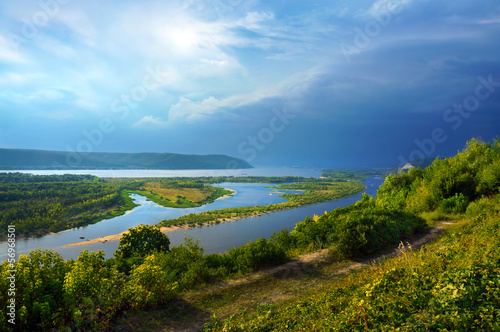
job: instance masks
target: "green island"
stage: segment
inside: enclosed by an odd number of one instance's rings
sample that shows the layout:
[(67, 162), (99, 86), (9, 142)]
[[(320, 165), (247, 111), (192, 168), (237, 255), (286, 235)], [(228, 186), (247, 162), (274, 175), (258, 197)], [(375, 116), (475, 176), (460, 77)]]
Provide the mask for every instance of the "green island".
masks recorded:
[[(159, 225), (164, 227), (189, 225), (187, 226), (197, 226), (209, 224), (215, 224), (245, 217), (259, 215), (291, 208), (303, 205), (312, 204), (335, 199), (351, 195), (359, 192), (364, 189), (364, 185), (358, 182), (346, 183), (333, 182), (325, 179), (313, 181), (309, 179), (309, 181), (305, 182), (286, 184), (281, 183), (277, 188), (291, 190), (299, 190), (304, 192), (295, 194), (286, 193), (279, 196), (287, 198), (286, 202), (261, 206), (257, 206), (230, 208), (208, 211), (195, 214), (193, 213), (185, 215), (175, 219), (163, 220)], [(266, 183), (266, 177), (261, 177), (252, 180), (255, 182), (262, 182)], [(295, 181), (300, 181), (300, 178), (296, 178)], [(284, 181), (290, 179), (281, 179)]]
[(184, 208), (201, 206), (205, 204), (211, 203), (216, 199), (223, 196), (230, 195), (231, 191), (218, 187), (208, 185), (203, 183), (195, 178), (168, 178), (130, 179), (121, 179), (107, 179), (107, 182), (118, 186), (129, 193), (133, 193), (144, 196), (158, 204), (165, 207)]
[[(16, 270), (15, 302), (17, 311), (16, 330), (162, 331), (322, 331), (339, 330), (410, 331), (421, 330), (444, 331), (493, 331), (500, 328), (500, 140), (486, 143), (473, 139), (454, 157), (436, 160), (426, 169), (417, 168), (389, 175), (374, 198), (364, 194), (356, 204), (307, 218), (292, 229), (284, 229), (267, 239), (262, 238), (220, 254), (205, 255), (198, 243), (187, 237), (182, 245), (170, 247), (168, 238), (157, 226), (139, 225), (122, 237), (114, 258), (105, 259), (104, 253), (83, 251), (77, 259), (65, 261), (53, 250), (36, 250), (14, 262), (5, 261), (1, 266), (0, 293), (0, 330), (9, 330), (7, 311), (10, 270)], [(441, 236), (419, 248), (413, 248), (409, 243), (431, 231)], [(312, 181), (282, 186), (288, 188), (323, 186)], [(389, 257), (399, 245), (398, 254)], [(322, 260), (310, 259), (322, 255)]]

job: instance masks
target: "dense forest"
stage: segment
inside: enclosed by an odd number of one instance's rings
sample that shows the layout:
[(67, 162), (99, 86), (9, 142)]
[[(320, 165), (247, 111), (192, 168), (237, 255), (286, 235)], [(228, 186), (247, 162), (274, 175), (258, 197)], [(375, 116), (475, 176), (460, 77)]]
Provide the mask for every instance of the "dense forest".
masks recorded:
[(22, 256), (14, 263), (5, 262), (1, 265), (0, 294), (1, 310), (0, 329), (14, 328), (7, 321), (7, 310), (10, 270), (16, 270), (15, 304), (17, 312), (15, 329), (29, 331), (56, 329), (89, 330), (108, 330), (116, 327), (121, 317), (129, 313), (154, 310), (171, 320), (186, 320), (194, 306), (180, 312), (168, 304), (180, 300), (185, 292), (285, 262), (295, 256), (322, 248), (329, 248), (332, 262), (364, 259), (409, 239), (441, 220), (458, 221), (442, 238), (420, 250), (410, 250), (395, 259), (384, 261), (340, 279), (328, 289), (321, 287), (309, 290), (302, 298), (242, 308), (241, 312), (229, 317), (212, 317), (205, 325), (205, 331), (271, 331), (294, 330), (298, 331), (351, 330), (498, 330), (500, 311), (500, 205), (498, 193), (500, 189), (500, 142), (487, 143), (471, 140), (462, 152), (453, 158), (437, 159), (426, 170), (416, 169), (388, 176), (375, 199), (366, 195), (356, 204), (303, 220), (292, 230), (284, 229), (268, 239), (262, 238), (221, 254), (204, 255), (198, 243), (187, 237), (183, 245), (170, 247), (168, 237), (155, 226), (138, 225), (121, 239), (114, 258), (105, 260), (104, 253), (83, 251), (77, 260), (64, 261), (59, 254), (49, 250), (38, 250)]
[(127, 194), (115, 186), (110, 186), (103, 180), (97, 177), (88, 175), (53, 175), (37, 176), (29, 174), (13, 173), (0, 173), (0, 236), (5, 237), (8, 225), (15, 225), (18, 235), (39, 235), (85, 225), (116, 216), (135, 206)]

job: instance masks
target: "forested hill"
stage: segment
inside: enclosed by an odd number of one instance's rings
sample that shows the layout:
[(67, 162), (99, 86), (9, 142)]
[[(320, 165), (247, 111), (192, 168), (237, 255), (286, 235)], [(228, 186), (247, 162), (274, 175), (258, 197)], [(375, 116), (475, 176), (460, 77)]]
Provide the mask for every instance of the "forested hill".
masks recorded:
[(170, 170), (179, 169), (235, 169), (254, 168), (250, 164), (241, 159), (231, 157), (224, 155), (189, 155), (169, 153), (85, 153), (56, 151), (34, 150), (12, 149), (0, 149), (0, 169), (14, 170), (31, 169), (142, 169), (166, 169)]

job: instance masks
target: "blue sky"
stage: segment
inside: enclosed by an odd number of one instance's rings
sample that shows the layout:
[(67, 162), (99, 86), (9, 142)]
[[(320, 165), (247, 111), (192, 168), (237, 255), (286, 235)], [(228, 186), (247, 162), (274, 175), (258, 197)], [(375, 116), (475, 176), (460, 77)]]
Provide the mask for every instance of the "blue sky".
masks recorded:
[(297, 1), (219, 0), (151, 1), (42, 0), (38, 1), (4, 1), (0, 3), (0, 147), (87, 152), (171, 152), (193, 154), (225, 154), (245, 159), (255, 165), (298, 165), (328, 167), (394, 165), (413, 158), (451, 155), (462, 149), (468, 138), (477, 137), (490, 141), (499, 134), (500, 87), (500, 3), (496, 0), (472, 1), (391, 0), (351, 1)]

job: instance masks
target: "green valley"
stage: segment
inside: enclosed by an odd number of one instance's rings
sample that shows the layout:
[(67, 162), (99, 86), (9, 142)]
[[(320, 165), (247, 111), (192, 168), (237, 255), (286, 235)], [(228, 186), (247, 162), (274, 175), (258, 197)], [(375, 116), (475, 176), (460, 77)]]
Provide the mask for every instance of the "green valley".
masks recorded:
[[(102, 251), (94, 252), (83, 251), (76, 260), (64, 261), (59, 254), (50, 250), (37, 250), (13, 263), (5, 262), (1, 265), (0, 302), (7, 303), (9, 270), (17, 270), (15, 301), (19, 312), (17, 328), (23, 330), (45, 330), (49, 329), (175, 331), (180, 329), (214, 331), (331, 331), (360, 330), (395, 331), (434, 330), (438, 331), (475, 330), (493, 331), (499, 329), (500, 281), (500, 140), (486, 143), (473, 139), (455, 157), (435, 160), (429, 167), (389, 175), (379, 190), (376, 198), (364, 195), (356, 204), (307, 218), (288, 229), (218, 254), (205, 255), (198, 242), (188, 237), (183, 244), (171, 247), (169, 239), (156, 225), (138, 225), (122, 238), (113, 259), (105, 259)], [(279, 187), (305, 190), (304, 194), (288, 196), (288, 204), (301, 204), (358, 189), (355, 182), (333, 182), (329, 179), (288, 184), (283, 183)], [(205, 222), (214, 218), (229, 217), (238, 212), (219, 210), (209, 217), (202, 214), (184, 222)], [(425, 238), (430, 230), (441, 237), (418, 248), (408, 244), (416, 239)], [(159, 194), (161, 185), (136, 182)], [(5, 309), (1, 309), (0, 327), (7, 328)], [(267, 207), (252, 207), (262, 212)], [(390, 257), (396, 248), (398, 255)], [(85, 181), (100, 181), (90, 178)]]

